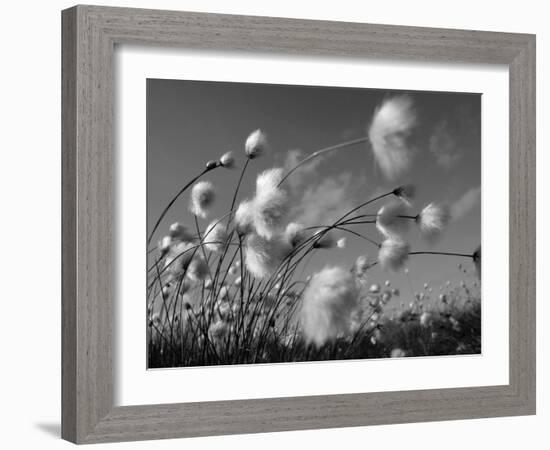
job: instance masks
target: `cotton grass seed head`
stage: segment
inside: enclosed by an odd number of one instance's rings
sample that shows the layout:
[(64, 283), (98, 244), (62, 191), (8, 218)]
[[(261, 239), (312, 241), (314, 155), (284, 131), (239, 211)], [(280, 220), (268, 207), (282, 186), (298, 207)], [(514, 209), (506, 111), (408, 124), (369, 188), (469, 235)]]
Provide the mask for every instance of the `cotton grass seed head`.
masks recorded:
[(204, 281), (209, 274), (209, 267), (204, 258), (201, 254), (196, 254), (189, 264), (186, 275), (190, 280), (195, 281)]
[(219, 161), (213, 160), (208, 160), (206, 164), (206, 170), (212, 170), (216, 168), (220, 165)]
[(286, 240), (294, 247), (295, 247), (305, 240), (305, 230), (303, 225), (295, 222), (290, 222), (286, 227), (284, 235)]
[(259, 174), (256, 180), (256, 195), (262, 195), (278, 188), (279, 184), (282, 180), (284, 175), (284, 170), (281, 168), (272, 168), (264, 171)]
[(267, 139), (265, 134), (259, 128), (250, 134), (247, 139), (245, 143), (245, 152), (246, 156), (250, 159), (260, 156), (267, 151), (268, 145)]
[(160, 254), (161, 257), (165, 256), (168, 252), (172, 243), (172, 238), (169, 236), (165, 236), (158, 242), (158, 247)]
[(341, 237), (343, 238), (338, 239), (336, 243), (336, 247), (340, 249), (345, 249), (346, 247), (347, 240), (346, 237)]
[(395, 188), (392, 192), (396, 197), (403, 201), (410, 206), (414, 199), (416, 194), (416, 187), (411, 184), (406, 184)]
[(411, 168), (414, 152), (409, 143), (409, 137), (417, 123), (417, 119), (412, 99), (407, 94), (386, 99), (376, 110), (369, 129), (369, 137), (373, 153), (382, 172), (388, 180), (395, 180), (403, 175)]
[(399, 348), (394, 348), (391, 352), (391, 358), (402, 358), (407, 356), (407, 354), (403, 349)]
[(213, 184), (208, 181), (199, 181), (192, 187), (191, 196), (190, 211), (197, 216), (202, 218), (206, 218), (215, 200), (215, 190)]
[(245, 249), (245, 259), (247, 270), (256, 278), (261, 279), (273, 275), (285, 257), (289, 255), (292, 250), (292, 248), (285, 239), (278, 236), (271, 239), (264, 238), (258, 234), (252, 234), (247, 237)]
[(370, 266), (369, 259), (368, 255), (360, 255), (356, 260), (354, 264), (354, 271), (356, 275), (356, 276), (360, 277), (364, 276), (366, 272), (369, 268)]
[(403, 201), (397, 200), (399, 201), (394, 201), (385, 205), (378, 211), (376, 223), (376, 227), (384, 237), (399, 236), (407, 232), (410, 222), (408, 218), (402, 216), (409, 215), (409, 208)]
[(223, 154), (220, 159), (219, 162), (222, 167), (230, 169), (230, 168), (234, 168), (235, 164), (235, 159), (233, 154), (234, 153), (230, 151)]
[(378, 256), (381, 265), (384, 270), (391, 269), (389, 270), (397, 271), (402, 268), (408, 259), (410, 248), (408, 244), (399, 238), (392, 237), (385, 240), (381, 245)]
[(429, 312), (423, 312), (420, 317), (420, 323), (422, 327), (430, 327), (432, 323), (433, 319), (433, 317), (431, 313)]
[(260, 174), (256, 181), (256, 194), (253, 201), (252, 216), (255, 229), (257, 233), (266, 238), (271, 238), (276, 234), (283, 231), (286, 221), (286, 217), (289, 211), (288, 196), (286, 191), (278, 186), (283, 176), (283, 169), (277, 168), (264, 171)]
[(176, 222), (169, 226), (169, 235), (173, 240), (177, 240), (186, 242), (190, 242), (194, 239), (193, 235), (187, 227), (181, 223)]
[(169, 272), (171, 274), (176, 277), (180, 275), (185, 271), (192, 259), (195, 248), (193, 244), (185, 242), (178, 242), (170, 248), (165, 260), (165, 267)]
[(449, 208), (444, 205), (439, 205), (434, 203), (430, 203), (421, 211), (417, 218), (420, 228), (422, 234), (427, 240), (432, 242), (438, 239), (448, 224), (451, 217)]
[(250, 200), (243, 200), (239, 205), (236, 211), (235, 210), (234, 221), (236, 228), (237, 232), (241, 235), (247, 234), (253, 230), (253, 202)]
[(304, 294), (302, 307), (300, 313), (300, 321), (306, 342), (314, 344), (318, 347), (340, 335), (345, 335), (349, 333), (352, 313), (358, 306), (358, 288), (352, 275), (349, 271), (339, 267), (327, 267), (314, 275)]
[(227, 238), (226, 228), (224, 224), (218, 220), (215, 220), (208, 225), (205, 231), (203, 238), (204, 245), (207, 250), (214, 252), (220, 252), (224, 249), (226, 244)]

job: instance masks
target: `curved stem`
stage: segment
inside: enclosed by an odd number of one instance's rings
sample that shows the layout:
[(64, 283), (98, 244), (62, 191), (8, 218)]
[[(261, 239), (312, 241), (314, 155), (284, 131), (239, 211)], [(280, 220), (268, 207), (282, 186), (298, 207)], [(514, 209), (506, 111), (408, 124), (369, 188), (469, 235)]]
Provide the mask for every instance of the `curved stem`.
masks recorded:
[(416, 252), (409, 252), (409, 255), (421, 255), (426, 254), (435, 255), (439, 255), (454, 256), (471, 258), (474, 256), (470, 254), (455, 253), (453, 252), (447, 252), (427, 251), (418, 251)]
[(216, 167), (207, 168), (206, 168), (200, 173), (191, 180), (184, 186), (178, 192), (170, 201), (164, 209), (160, 215), (151, 232), (147, 240), (147, 245), (149, 245), (155, 232), (168, 211), (183, 192), (187, 189), (198, 180), (198, 179), (211, 170), (212, 170)]
[(393, 191), (378, 196), (363, 203), (354, 208), (346, 214), (340, 218), (337, 222), (338, 224), (343, 220), (361, 208), (368, 205), (369, 204), (388, 196), (393, 194)]
[(278, 186), (279, 186), (295, 171), (302, 165), (319, 156), (326, 153), (355, 145), (361, 143), (368, 141), (368, 136), (363, 137), (348, 141), (328, 147), (318, 150), (311, 154), (288, 171), (279, 183)]
[(250, 161), (250, 158), (247, 158), (242, 170), (235, 190), (232, 201), (230, 210), (230, 214), (232, 213), (235, 205), (237, 196), (246, 170), (248, 165)]

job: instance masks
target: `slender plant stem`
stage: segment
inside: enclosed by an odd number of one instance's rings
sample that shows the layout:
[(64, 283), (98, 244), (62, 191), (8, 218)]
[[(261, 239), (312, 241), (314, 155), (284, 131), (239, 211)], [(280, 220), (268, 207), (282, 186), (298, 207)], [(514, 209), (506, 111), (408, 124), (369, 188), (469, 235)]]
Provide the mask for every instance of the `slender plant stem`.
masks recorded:
[(474, 256), (470, 254), (457, 253), (451, 252), (426, 251), (417, 251), (415, 252), (409, 252), (409, 255), (440, 255), (453, 256), (471, 258)]
[(357, 144), (362, 143), (368, 141), (368, 137), (365, 136), (360, 138), (344, 142), (331, 146), (315, 151), (288, 171), (279, 183), (278, 187), (295, 171), (304, 164), (305, 164), (315, 158), (329, 152), (353, 146)]
[(147, 246), (149, 245), (158, 227), (168, 211), (180, 196), (192, 185), (200, 178), (209, 171), (214, 169), (215, 167), (208, 168), (208, 167), (192, 179), (185, 185), (180, 189), (176, 195), (174, 195), (170, 201), (164, 209), (157, 220), (147, 240)]

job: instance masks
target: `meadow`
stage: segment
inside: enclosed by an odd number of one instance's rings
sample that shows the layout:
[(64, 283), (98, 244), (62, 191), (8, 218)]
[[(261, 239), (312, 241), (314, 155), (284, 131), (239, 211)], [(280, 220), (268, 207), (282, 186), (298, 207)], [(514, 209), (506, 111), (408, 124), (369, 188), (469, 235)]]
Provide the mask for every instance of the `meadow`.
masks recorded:
[[(244, 173), (253, 169), (254, 161), (269, 152), (269, 144), (264, 131), (254, 130), (244, 141), (244, 162), (240, 171), (236, 171), (232, 199), (223, 215), (211, 219), (212, 206), (216, 199), (216, 186), (205, 177), (217, 170), (233, 170), (237, 160), (232, 152), (225, 153), (218, 160), (210, 161), (169, 200), (148, 235), (147, 328), (148, 368), (447, 355), (481, 353), (481, 300), (480, 296), (481, 248), (444, 252), (430, 250), (430, 245), (438, 240), (452, 219), (450, 209), (444, 204), (429, 203), (418, 209), (414, 206), (415, 188), (413, 184), (401, 184), (388, 191), (366, 199), (330, 223), (307, 225), (291, 221), (289, 217), (293, 190), (287, 180), (300, 174), (299, 169), (324, 155), (368, 143), (381, 170), (388, 180), (397, 179), (408, 167), (410, 158), (405, 144), (407, 109), (411, 107), (410, 97), (402, 96), (387, 99), (374, 113), (367, 136), (324, 148), (312, 153), (288, 170), (276, 167), (257, 174), (254, 195), (250, 198), (239, 198)], [(454, 258), (463, 277), (462, 281), (433, 286), (426, 283), (422, 292), (401, 292), (392, 286), (391, 277), (380, 285), (371, 280), (369, 270), (378, 265), (389, 274), (409, 270), (419, 255), (437, 258)], [(350, 238), (365, 245), (365, 254), (345, 266), (332, 265), (327, 255), (346, 247)], [(167, 212), (186, 196), (193, 223), (176, 222), (168, 226), (163, 222)], [(416, 228), (426, 242), (427, 250), (413, 251), (405, 237), (411, 228)], [(328, 261), (325, 267), (306, 277), (302, 276), (313, 257)]]

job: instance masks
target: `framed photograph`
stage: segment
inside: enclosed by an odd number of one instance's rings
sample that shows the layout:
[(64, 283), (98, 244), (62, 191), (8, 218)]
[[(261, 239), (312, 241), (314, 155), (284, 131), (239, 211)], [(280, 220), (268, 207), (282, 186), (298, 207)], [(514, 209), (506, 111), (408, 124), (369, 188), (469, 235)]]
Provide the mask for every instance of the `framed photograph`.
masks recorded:
[(62, 12), (63, 160), (62, 436), (77, 444), (535, 414), (535, 39), (534, 35), (87, 6), (76, 6)]

